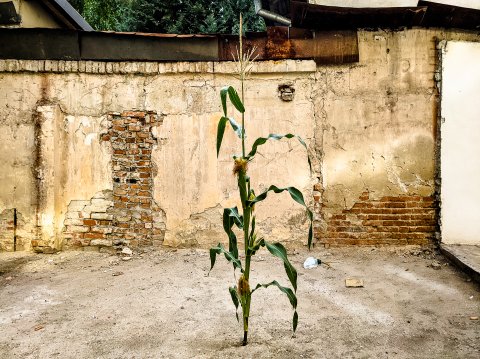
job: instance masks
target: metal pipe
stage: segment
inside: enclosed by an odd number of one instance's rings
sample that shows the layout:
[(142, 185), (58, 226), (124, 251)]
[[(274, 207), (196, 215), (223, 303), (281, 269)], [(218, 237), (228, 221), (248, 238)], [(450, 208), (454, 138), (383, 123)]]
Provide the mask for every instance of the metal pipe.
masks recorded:
[(255, 11), (257, 15), (261, 16), (265, 18), (289, 27), (291, 26), (291, 20), (285, 17), (270, 11), (263, 9), (262, 0), (254, 0)]

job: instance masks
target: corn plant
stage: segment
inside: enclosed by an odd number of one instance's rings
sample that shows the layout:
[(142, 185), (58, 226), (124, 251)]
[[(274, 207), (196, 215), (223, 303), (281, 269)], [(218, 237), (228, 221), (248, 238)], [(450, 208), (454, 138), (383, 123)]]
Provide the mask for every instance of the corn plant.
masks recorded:
[[(228, 123), (241, 140), (242, 150), (241, 155), (233, 155), (233, 173), (237, 179), (239, 194), (243, 213), (239, 212), (237, 207), (225, 208), (223, 214), (223, 227), (228, 237), (228, 251), (221, 243), (210, 249), (211, 271), (214, 266), (217, 255), (224, 254), (225, 258), (233, 264), (234, 274), (237, 269), (241, 272), (237, 285), (229, 288), (229, 292), (236, 309), (236, 317), (239, 322), (238, 307), (241, 306), (244, 332), (242, 345), (247, 345), (248, 325), (252, 295), (257, 289), (275, 286), (287, 296), (293, 308), (293, 332), (295, 333), (298, 322), (296, 289), (297, 291), (297, 272), (288, 259), (285, 247), (280, 243), (271, 243), (258, 236), (256, 229), (256, 223), (255, 206), (265, 199), (270, 192), (277, 193), (288, 192), (293, 200), (305, 207), (310, 223), (308, 234), (308, 245), (310, 249), (312, 242), (312, 213), (306, 205), (302, 193), (294, 187), (280, 188), (274, 185), (269, 186), (264, 192), (256, 195), (248, 174), (248, 164), (254, 160), (258, 147), (272, 140), (290, 139), (295, 138), (307, 149), (305, 142), (298, 136), (291, 134), (270, 134), (255, 140), (250, 151), (246, 153), (245, 136), (245, 108), (244, 103), (245, 81), (252, 68), (254, 50), (244, 53), (242, 46), (242, 21), (240, 16), (239, 48), (237, 55), (238, 72), (241, 88), (240, 96), (232, 86), (228, 86), (221, 89), (220, 96), (223, 112), (218, 124), (216, 149), (218, 158), (225, 130)], [(288, 278), (293, 289), (282, 285), (276, 280), (265, 284), (257, 284), (252, 290), (249, 282), (252, 258), (261, 247), (265, 247), (273, 256), (278, 257), (282, 261)], [(244, 263), (240, 260), (237, 237), (233, 229), (234, 225), (243, 232), (244, 248)], [(230, 102), (241, 115), (241, 126), (233, 117), (229, 117), (227, 111), (227, 96)]]

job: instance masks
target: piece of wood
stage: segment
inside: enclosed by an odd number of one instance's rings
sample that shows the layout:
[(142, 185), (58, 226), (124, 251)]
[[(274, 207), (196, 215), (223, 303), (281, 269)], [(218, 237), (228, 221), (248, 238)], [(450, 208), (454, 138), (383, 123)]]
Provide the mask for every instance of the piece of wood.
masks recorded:
[(352, 278), (348, 278), (346, 279), (345, 280), (345, 286), (349, 288), (357, 288), (364, 287), (364, 284), (362, 279)]

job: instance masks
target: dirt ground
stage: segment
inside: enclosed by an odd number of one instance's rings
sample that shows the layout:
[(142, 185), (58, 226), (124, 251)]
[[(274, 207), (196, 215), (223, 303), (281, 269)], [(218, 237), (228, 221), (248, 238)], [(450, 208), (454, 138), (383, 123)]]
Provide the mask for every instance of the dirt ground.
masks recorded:
[[(114, 255), (88, 252), (63, 252), (52, 255), (37, 255), (30, 253), (0, 253), (0, 358), (228, 358), (232, 357), (255, 358), (480, 358), (480, 319), (480, 288), (438, 254), (416, 247), (403, 248), (332, 248), (298, 252), (290, 257), (299, 272), (299, 325), (296, 335), (292, 338), (291, 325), (292, 310), (287, 298), (276, 288), (260, 289), (254, 294), (248, 347), (241, 347), (242, 327), (235, 319), (234, 310), (227, 288), (234, 283), (233, 271), (222, 257), (208, 277), (209, 259), (207, 250), (185, 249), (176, 251), (165, 249), (135, 253), (128, 261)], [(260, 252), (253, 264), (252, 283), (269, 281), (275, 278), (286, 286), (287, 280), (281, 263), (266, 252)], [(303, 269), (302, 263), (310, 254), (331, 263), (309, 270)], [(363, 278), (364, 288), (345, 288), (345, 278)]]

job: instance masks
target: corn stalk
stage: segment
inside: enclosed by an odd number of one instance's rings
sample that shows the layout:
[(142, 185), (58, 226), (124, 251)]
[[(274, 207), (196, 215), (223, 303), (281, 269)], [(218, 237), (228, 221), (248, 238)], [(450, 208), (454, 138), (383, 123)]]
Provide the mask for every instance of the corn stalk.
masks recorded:
[[(232, 86), (222, 88), (220, 93), (223, 115), (219, 120), (217, 132), (217, 158), (219, 154), (227, 122), (241, 140), (242, 156), (233, 156), (234, 162), (233, 174), (237, 177), (237, 181), (242, 208), (241, 215), (236, 207), (223, 209), (223, 226), (229, 240), (228, 251), (221, 243), (210, 249), (211, 270), (213, 269), (217, 255), (223, 254), (228, 261), (232, 263), (234, 270), (240, 270), (241, 274), (236, 286), (229, 287), (229, 292), (236, 309), (236, 316), (239, 321), (238, 309), (241, 305), (244, 334), (243, 339), (243, 345), (247, 345), (248, 337), (248, 325), (252, 295), (257, 289), (275, 286), (287, 296), (294, 310), (292, 322), (295, 333), (298, 322), (296, 290), (297, 286), (297, 272), (288, 259), (286, 250), (281, 243), (271, 243), (257, 236), (256, 227), (255, 205), (267, 198), (270, 192), (277, 193), (288, 192), (294, 201), (305, 207), (310, 223), (308, 234), (308, 247), (311, 248), (313, 235), (312, 226), (313, 215), (306, 205), (302, 193), (294, 187), (280, 188), (273, 185), (257, 196), (251, 186), (250, 178), (247, 173), (249, 162), (254, 160), (258, 147), (265, 144), (270, 140), (290, 139), (295, 138), (307, 149), (305, 142), (299, 137), (290, 133), (282, 135), (272, 134), (255, 140), (250, 151), (246, 153), (245, 140), (245, 82), (252, 67), (254, 50), (244, 53), (242, 39), (242, 18), (240, 14), (239, 50), (237, 54), (238, 76), (241, 86), (240, 96)], [(251, 290), (250, 283), (251, 258), (261, 247), (265, 247), (272, 255), (282, 260), (288, 278), (292, 288), (280, 285), (276, 280), (265, 284), (258, 284)], [(245, 263), (244, 267), (239, 257), (237, 237), (233, 230), (234, 225), (243, 231)], [(227, 97), (229, 101), (241, 115), (241, 124), (237, 123), (234, 118), (228, 116)]]

